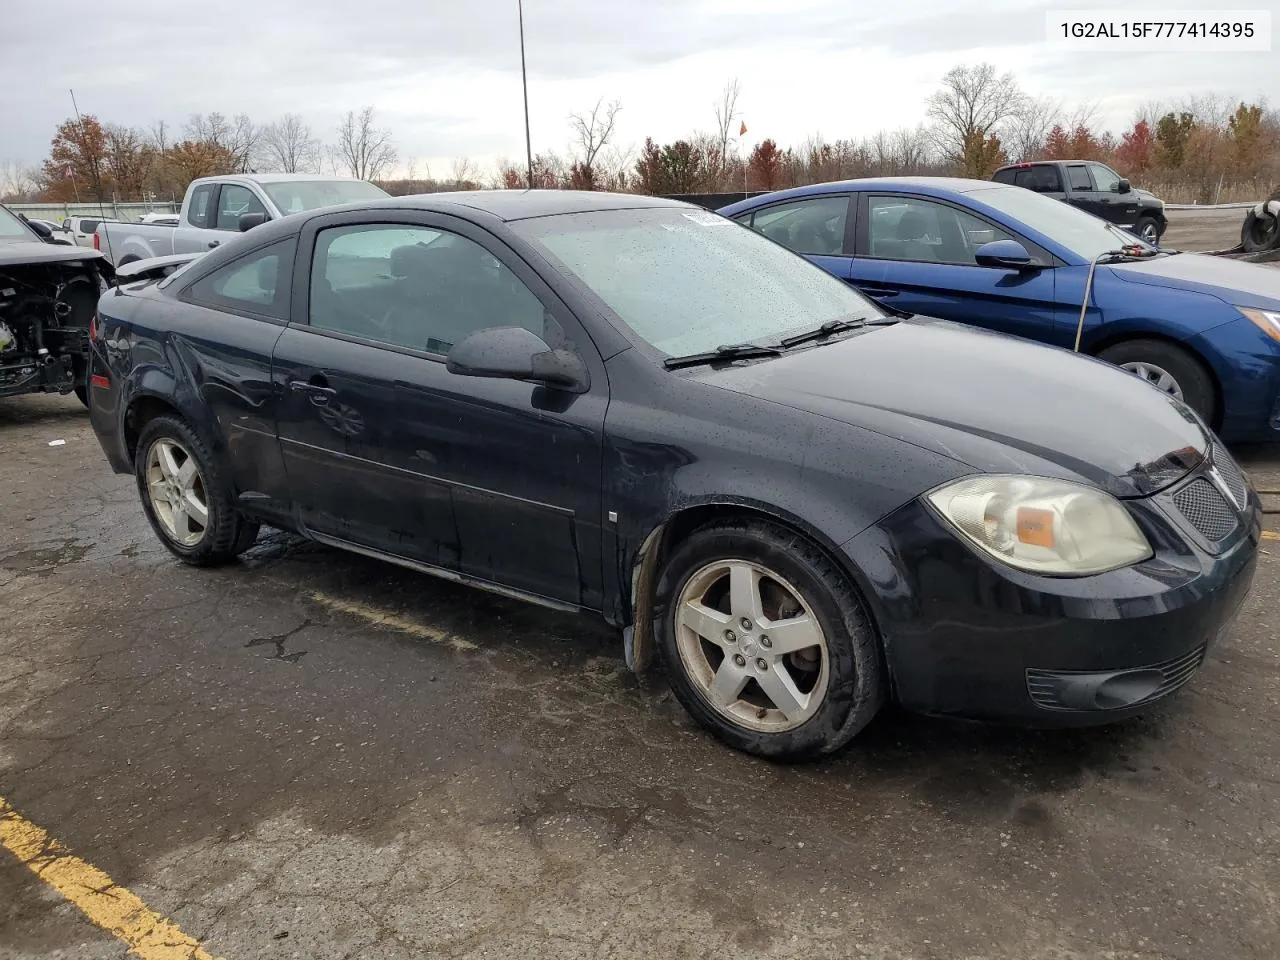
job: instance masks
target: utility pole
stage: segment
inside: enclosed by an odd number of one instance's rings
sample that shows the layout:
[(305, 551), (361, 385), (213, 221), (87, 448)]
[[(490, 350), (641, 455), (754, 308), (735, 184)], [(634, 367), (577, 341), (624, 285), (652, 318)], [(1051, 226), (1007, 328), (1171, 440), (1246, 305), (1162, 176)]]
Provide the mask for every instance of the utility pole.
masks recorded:
[(528, 99), (523, 20), (523, 5), (522, 0), (517, 0), (518, 8), (522, 79), (526, 141), (528, 188), (533, 190), (534, 186)]

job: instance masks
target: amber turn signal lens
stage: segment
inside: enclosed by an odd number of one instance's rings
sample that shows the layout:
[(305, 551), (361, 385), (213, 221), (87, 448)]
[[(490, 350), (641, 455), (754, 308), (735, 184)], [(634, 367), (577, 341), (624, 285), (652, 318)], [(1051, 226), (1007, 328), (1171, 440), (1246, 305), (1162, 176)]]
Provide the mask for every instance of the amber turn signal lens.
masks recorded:
[(1020, 507), (1017, 512), (1016, 526), (1018, 539), (1025, 544), (1049, 548), (1054, 547), (1054, 514), (1050, 510), (1027, 507)]

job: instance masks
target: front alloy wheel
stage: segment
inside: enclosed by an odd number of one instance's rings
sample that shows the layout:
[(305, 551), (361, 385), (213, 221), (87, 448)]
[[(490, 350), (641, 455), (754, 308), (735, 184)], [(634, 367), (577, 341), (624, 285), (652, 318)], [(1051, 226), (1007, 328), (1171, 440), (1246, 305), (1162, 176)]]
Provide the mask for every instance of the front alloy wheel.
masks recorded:
[(836, 751), (867, 724), (882, 704), (887, 688), (879, 642), (855, 585), (824, 550), (797, 532), (763, 519), (733, 518), (706, 524), (673, 546), (665, 560), (656, 591), (656, 629), (658, 649), (674, 694), (698, 722), (734, 748), (777, 760), (800, 760)]
[(794, 586), (779, 574), (765, 566), (745, 560), (711, 562), (687, 580), (676, 607), (677, 643), (683, 667), (712, 707), (734, 723), (760, 732), (783, 732), (798, 727), (813, 716), (826, 693), (829, 677), (829, 658), (826, 638), (819, 623)]

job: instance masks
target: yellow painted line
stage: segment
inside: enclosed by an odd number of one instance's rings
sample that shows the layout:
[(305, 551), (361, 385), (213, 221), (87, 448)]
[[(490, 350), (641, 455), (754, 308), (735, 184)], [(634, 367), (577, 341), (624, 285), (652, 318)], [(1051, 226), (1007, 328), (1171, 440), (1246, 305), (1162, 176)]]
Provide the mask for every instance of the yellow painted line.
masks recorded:
[(131, 953), (142, 960), (216, 960), (193, 939), (171, 922), (153, 911), (128, 889), (118, 886), (108, 875), (77, 857), (40, 827), (26, 820), (0, 796), (0, 844), (11, 852), (41, 880), (52, 887), (74, 905), (93, 923), (125, 943)]
[(1263, 539), (1272, 540), (1280, 540), (1280, 533), (1264, 530), (1261, 535)]
[(476, 650), (478, 645), (425, 624), (359, 603), (333, 597), (317, 592), (311, 592), (310, 599), (329, 609), (363, 619), (373, 625), (398, 630), (419, 639), (448, 646), (459, 651)]

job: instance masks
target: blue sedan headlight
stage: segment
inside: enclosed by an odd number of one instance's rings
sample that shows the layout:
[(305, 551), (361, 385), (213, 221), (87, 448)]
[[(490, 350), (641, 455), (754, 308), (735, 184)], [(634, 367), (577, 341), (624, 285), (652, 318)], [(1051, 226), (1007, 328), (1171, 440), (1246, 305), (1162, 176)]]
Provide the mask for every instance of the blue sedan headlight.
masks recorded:
[(1273, 339), (1280, 341), (1280, 310), (1266, 310), (1236, 306), (1241, 313)]

